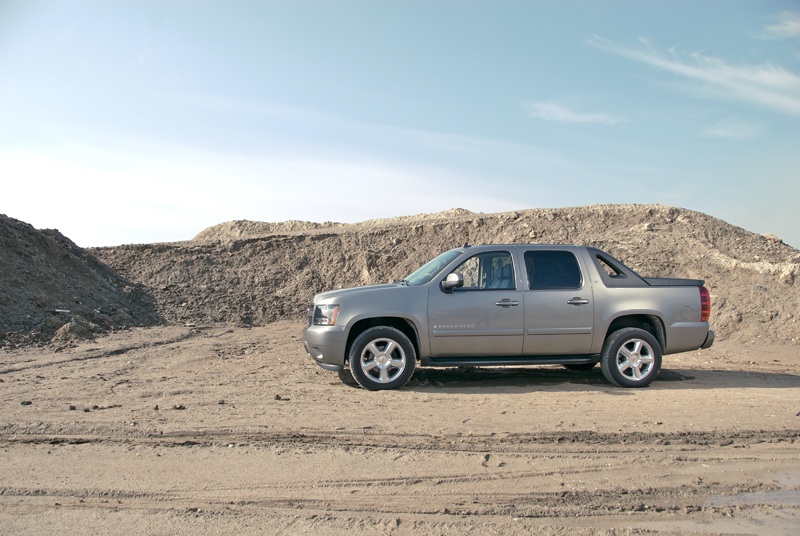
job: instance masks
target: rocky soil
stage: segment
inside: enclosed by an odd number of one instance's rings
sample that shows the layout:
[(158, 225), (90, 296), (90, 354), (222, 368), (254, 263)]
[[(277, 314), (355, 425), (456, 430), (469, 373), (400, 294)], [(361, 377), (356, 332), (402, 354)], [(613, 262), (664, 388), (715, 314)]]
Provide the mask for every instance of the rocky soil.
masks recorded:
[(151, 295), (142, 286), (123, 277), (54, 229), (37, 230), (28, 224), (0, 214), (0, 342), (13, 345), (44, 343), (51, 340), (57, 345), (79, 338), (90, 338), (97, 334), (136, 325), (151, 325), (159, 322)]
[(695, 211), (660, 205), (595, 205), (561, 209), (538, 209), (496, 214), (476, 214), (462, 209), (351, 224), (297, 222), (269, 223), (245, 221), (227, 222), (204, 230), (192, 240), (176, 243), (129, 245), (90, 250), (96, 257), (150, 293), (157, 304), (159, 316), (168, 322), (261, 325), (283, 319), (302, 319), (312, 295), (328, 289), (399, 280), (442, 251), (468, 243), (566, 243), (590, 245), (603, 249), (645, 276), (703, 278), (712, 293), (711, 325), (720, 340), (730, 339), (742, 343), (799, 344), (800, 328), (797, 319), (800, 303), (800, 252), (771, 235), (758, 235)]

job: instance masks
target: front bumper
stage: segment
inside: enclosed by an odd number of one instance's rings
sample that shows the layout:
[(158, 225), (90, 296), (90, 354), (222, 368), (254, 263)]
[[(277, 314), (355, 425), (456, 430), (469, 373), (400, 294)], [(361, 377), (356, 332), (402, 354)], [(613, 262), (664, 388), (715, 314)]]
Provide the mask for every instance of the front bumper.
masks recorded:
[(306, 326), (303, 331), (303, 343), (306, 351), (313, 360), (321, 367), (326, 370), (333, 371), (340, 371), (344, 368), (346, 341), (346, 333), (341, 327), (335, 326)]

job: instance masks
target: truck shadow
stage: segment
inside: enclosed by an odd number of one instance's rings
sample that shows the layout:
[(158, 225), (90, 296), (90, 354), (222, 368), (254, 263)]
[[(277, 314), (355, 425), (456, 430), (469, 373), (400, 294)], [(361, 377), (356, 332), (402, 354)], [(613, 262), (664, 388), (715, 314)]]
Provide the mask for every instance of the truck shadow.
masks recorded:
[[(622, 394), (631, 390), (616, 387), (605, 379), (599, 365), (588, 371), (575, 371), (553, 367), (494, 367), (418, 368), (404, 390), (436, 390), (469, 389), (472, 393), (477, 389), (484, 389), (488, 392), (495, 392), (498, 387), (510, 387), (534, 390), (563, 386), (570, 390), (588, 387), (609, 388)], [(694, 389), (747, 388), (800, 388), (800, 376), (773, 372), (753, 372), (688, 369), (662, 369), (658, 378), (646, 389)]]

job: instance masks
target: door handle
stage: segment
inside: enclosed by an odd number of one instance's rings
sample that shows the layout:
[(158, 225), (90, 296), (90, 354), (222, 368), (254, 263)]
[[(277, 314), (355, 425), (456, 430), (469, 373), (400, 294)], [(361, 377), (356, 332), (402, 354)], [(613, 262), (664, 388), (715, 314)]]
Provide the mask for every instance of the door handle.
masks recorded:
[(503, 300), (496, 302), (496, 305), (505, 307), (510, 306), (518, 306), (520, 302), (516, 301), (513, 301), (507, 298), (503, 299)]
[(589, 303), (588, 299), (583, 299), (579, 297), (573, 297), (572, 299), (567, 301), (568, 304), (576, 306), (584, 305)]

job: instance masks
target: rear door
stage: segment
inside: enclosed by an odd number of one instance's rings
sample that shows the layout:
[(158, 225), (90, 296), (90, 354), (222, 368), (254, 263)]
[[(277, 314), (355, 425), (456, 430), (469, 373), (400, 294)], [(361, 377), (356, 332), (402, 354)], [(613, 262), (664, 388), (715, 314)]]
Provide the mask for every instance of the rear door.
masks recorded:
[(524, 318), (525, 331), (523, 347), (523, 355), (580, 355), (589, 353), (592, 342), (594, 303), (591, 285), (585, 276), (586, 270), (576, 248), (567, 246), (521, 248), (526, 276), (524, 295)]
[[(512, 356), (521, 354), (523, 341), (523, 323), (524, 311), (522, 290), (517, 280), (513, 256), (510, 248), (498, 248), (497, 250), (477, 252), (466, 259), (450, 272), (460, 272), (464, 279), (464, 287), (455, 289), (450, 293), (443, 292), (440, 286), (432, 285), (429, 292), (428, 316), (431, 352), (432, 357), (483, 356)], [(447, 274), (443, 274), (440, 279), (444, 279)]]

